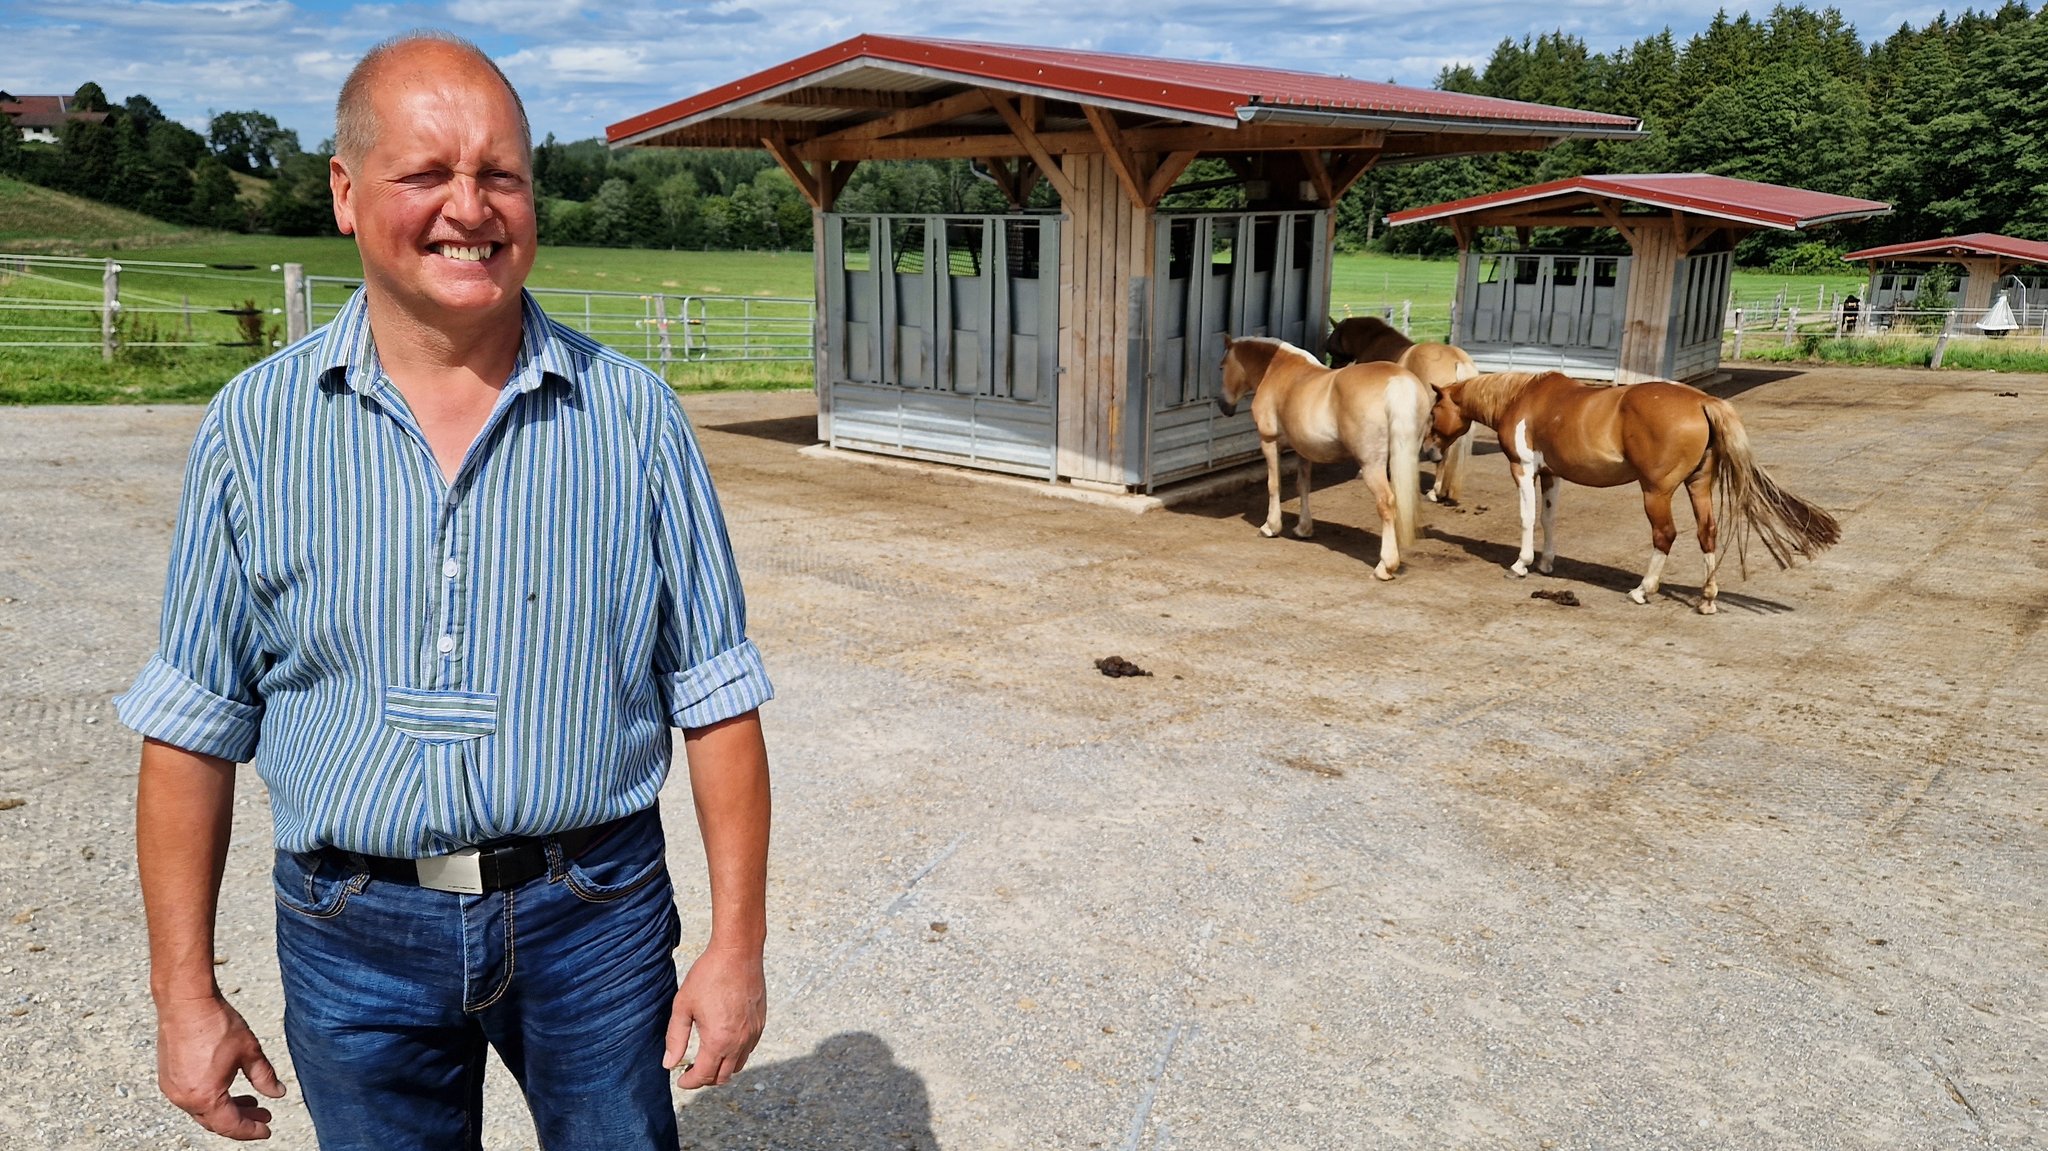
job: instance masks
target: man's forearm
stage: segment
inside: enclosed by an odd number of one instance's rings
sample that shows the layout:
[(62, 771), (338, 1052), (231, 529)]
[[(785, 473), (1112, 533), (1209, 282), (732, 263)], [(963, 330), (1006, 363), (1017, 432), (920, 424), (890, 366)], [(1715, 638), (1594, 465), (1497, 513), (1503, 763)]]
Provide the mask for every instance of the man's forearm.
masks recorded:
[(757, 711), (686, 733), (685, 744), (694, 799), (709, 870), (712, 920), (711, 947), (740, 948), (758, 952), (766, 940), (765, 893), (771, 807), (767, 758)]
[(144, 740), (138, 784), (136, 830), (138, 868), (148, 927), (152, 993), (158, 1003), (212, 997), (216, 992), (213, 970), (215, 915), (231, 827), (235, 765), (221, 758), (199, 755), (152, 740)]

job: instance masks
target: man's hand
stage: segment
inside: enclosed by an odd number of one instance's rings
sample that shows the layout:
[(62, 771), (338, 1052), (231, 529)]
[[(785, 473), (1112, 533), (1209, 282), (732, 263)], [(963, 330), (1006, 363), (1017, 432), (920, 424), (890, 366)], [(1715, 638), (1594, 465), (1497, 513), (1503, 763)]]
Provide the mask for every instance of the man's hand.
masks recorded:
[[(686, 1089), (725, 1084), (742, 1068), (762, 1035), (766, 1016), (765, 978), (759, 950), (708, 948), (691, 967), (674, 999), (664, 1054), (665, 1068), (684, 1067), (676, 1085)], [(697, 1034), (697, 1050), (691, 1063), (683, 1063), (693, 1027)]]
[(273, 1067), (243, 1017), (221, 997), (167, 1002), (158, 1004), (158, 1083), (165, 1097), (211, 1132), (237, 1140), (260, 1140), (269, 1138), (271, 1113), (252, 1095), (229, 1096), (228, 1091), (239, 1071), (259, 1093), (274, 1099), (286, 1094)]

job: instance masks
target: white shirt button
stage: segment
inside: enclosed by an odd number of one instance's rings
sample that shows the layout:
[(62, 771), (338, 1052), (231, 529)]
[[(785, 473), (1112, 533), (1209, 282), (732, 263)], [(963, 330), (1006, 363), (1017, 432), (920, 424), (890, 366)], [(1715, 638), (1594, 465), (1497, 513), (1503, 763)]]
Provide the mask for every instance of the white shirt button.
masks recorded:
[(449, 579), (454, 579), (458, 574), (460, 569), (456, 560), (450, 558), (445, 561), (442, 569), (444, 576)]
[(444, 634), (439, 640), (437, 646), (439, 651), (443, 654), (451, 653), (454, 649), (456, 645), (456, 641), (453, 636)]

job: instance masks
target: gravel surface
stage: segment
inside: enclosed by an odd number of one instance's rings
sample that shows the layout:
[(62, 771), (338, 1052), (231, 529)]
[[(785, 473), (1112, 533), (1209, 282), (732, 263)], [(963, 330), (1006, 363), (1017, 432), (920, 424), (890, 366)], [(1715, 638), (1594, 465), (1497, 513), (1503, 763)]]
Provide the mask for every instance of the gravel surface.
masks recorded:
[[(1778, 480), (1841, 516), (1845, 542), (1809, 567), (1724, 574), (1720, 616), (1692, 613), (1700, 563), (1685, 525), (1661, 600), (1629, 604), (1649, 534), (1634, 491), (1565, 491), (1557, 575), (1504, 580), (1517, 537), (1512, 490), (1498, 453), (1479, 453), (1462, 507), (1423, 509), (1425, 533), (1398, 581), (1374, 582), (1371, 501), (1355, 480), (1317, 495), (1315, 539), (1260, 538), (1260, 489), (1140, 516), (959, 476), (798, 456), (814, 430), (808, 394), (703, 396), (687, 401), (720, 484), (779, 699), (764, 711), (777, 776), (768, 1038), (734, 1085), (677, 1098), (685, 1148), (893, 1148), (1670, 1148), (1951, 1149), (2048, 1147), (2048, 956), (2043, 615), (2048, 612), (2048, 378), (1882, 370), (1754, 371), (1725, 384)], [(178, 479), (197, 408), (0, 409), (0, 1146), (7, 1148), (219, 1147), (157, 1096), (130, 825), (136, 743), (108, 707), (151, 650)], [(265, 796), (245, 771), (221, 919), (220, 978), (292, 1080), (280, 1032)], [(702, 866), (684, 791), (666, 799), (688, 948), (706, 931)], [(493, 1071), (488, 1148), (531, 1147), (531, 1129), (506, 1075)], [(296, 1093), (281, 1106), (273, 1146), (314, 1145)], [(1152, 674), (1106, 677), (1095, 662), (1114, 654)], [(1530, 597), (1571, 590), (1576, 610)]]

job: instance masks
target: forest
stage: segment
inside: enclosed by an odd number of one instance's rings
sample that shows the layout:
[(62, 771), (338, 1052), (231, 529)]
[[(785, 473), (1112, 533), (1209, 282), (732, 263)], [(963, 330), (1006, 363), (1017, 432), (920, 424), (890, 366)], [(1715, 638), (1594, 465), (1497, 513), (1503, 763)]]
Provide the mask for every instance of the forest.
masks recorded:
[[(1590, 172), (1699, 171), (1885, 200), (1894, 214), (1808, 238), (1762, 235), (1747, 240), (1737, 259), (1790, 271), (1831, 264), (1845, 247), (1977, 230), (2048, 240), (2048, 150), (2038, 138), (2048, 123), (2048, 13), (2014, 1), (1994, 11), (1941, 16), (1868, 42), (1836, 9), (1778, 6), (1763, 17), (1717, 15), (1706, 29), (1681, 41), (1670, 30), (1602, 53), (1566, 32), (1502, 41), (1483, 66), (1446, 69), (1435, 81), (1440, 89), (1639, 116), (1650, 134), (1633, 142), (1567, 142), (1541, 152), (1447, 159), (1375, 169), (1338, 204), (1338, 243), (1345, 248), (1438, 255), (1452, 242), (1439, 228), (1383, 229), (1383, 215), (1402, 208)], [(183, 224), (231, 231), (313, 236), (329, 232), (326, 142), (310, 150), (271, 116), (255, 110), (216, 113), (203, 134), (170, 119), (144, 94), (113, 105), (95, 83), (78, 90), (77, 106), (108, 113), (100, 122), (69, 122), (55, 145), (27, 143), (0, 129), (0, 173)], [(611, 151), (597, 138), (562, 143), (549, 135), (534, 150), (542, 242), (562, 245), (741, 250), (807, 248), (811, 238), (808, 204), (764, 152)], [(966, 161), (862, 164), (838, 202), (841, 211), (998, 212), (1006, 206), (995, 186)], [(1226, 187), (1168, 198), (1167, 206), (1232, 207), (1239, 190)], [(1228, 171), (1217, 161), (1201, 161), (1182, 180), (1206, 184)]]

